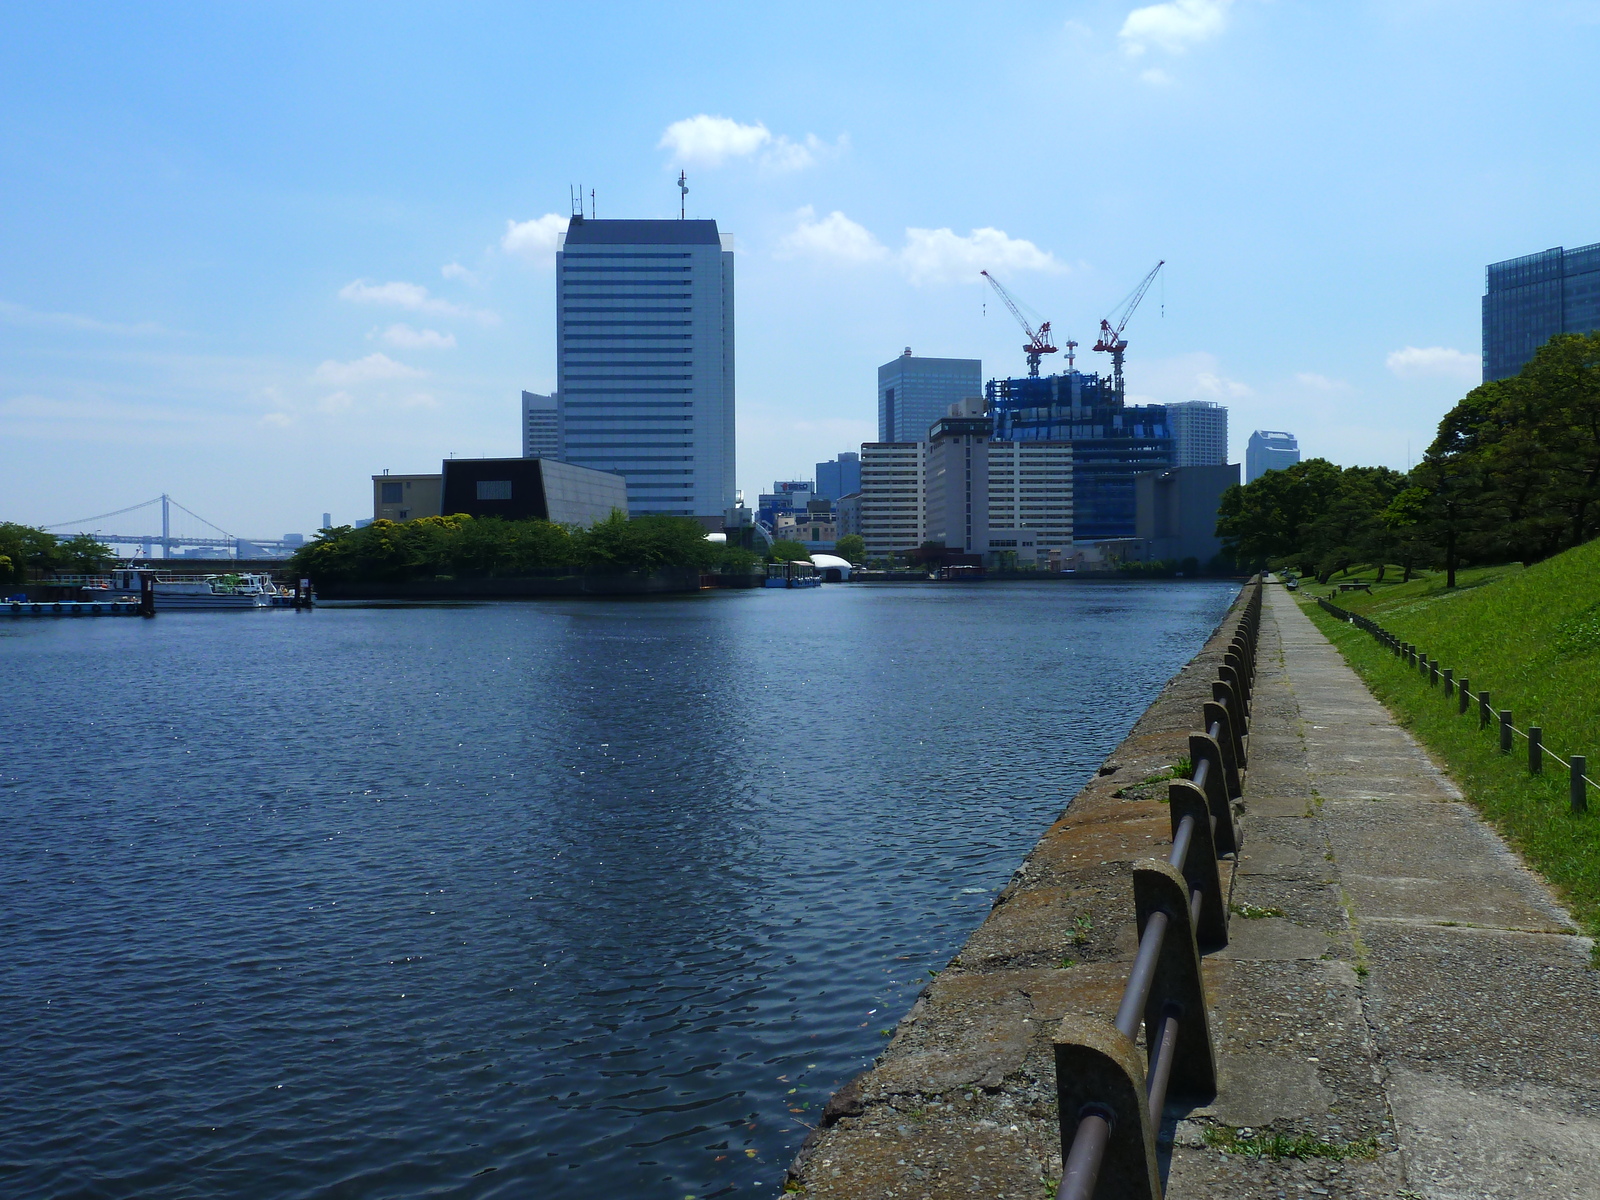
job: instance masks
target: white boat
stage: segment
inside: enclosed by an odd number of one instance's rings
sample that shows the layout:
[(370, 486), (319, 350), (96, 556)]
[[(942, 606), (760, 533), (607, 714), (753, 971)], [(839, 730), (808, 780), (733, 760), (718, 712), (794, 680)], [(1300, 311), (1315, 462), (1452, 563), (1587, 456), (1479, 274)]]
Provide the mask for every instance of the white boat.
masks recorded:
[(151, 582), (156, 611), (187, 609), (229, 609), (271, 607), (277, 591), (269, 575), (253, 574), (227, 574), (186, 577), (157, 575)]

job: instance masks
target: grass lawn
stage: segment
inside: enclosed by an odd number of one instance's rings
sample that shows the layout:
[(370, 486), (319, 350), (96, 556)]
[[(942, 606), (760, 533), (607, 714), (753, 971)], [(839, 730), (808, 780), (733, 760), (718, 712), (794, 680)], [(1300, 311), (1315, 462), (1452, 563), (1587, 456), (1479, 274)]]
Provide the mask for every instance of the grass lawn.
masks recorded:
[[(1366, 615), (1471, 681), (1472, 691), (1489, 690), (1494, 709), (1511, 709), (1516, 727), (1541, 726), (1546, 747), (1560, 755), (1587, 754), (1590, 779), (1600, 779), (1600, 540), (1531, 567), (1493, 567), (1459, 573), (1457, 590), (1446, 590), (1442, 573), (1404, 583), (1375, 585), (1373, 595), (1346, 593), (1333, 600), (1343, 608)], [(1588, 789), (1589, 814), (1568, 815), (1568, 771), (1547, 758), (1542, 776), (1528, 775), (1526, 743), (1518, 737), (1511, 755), (1499, 754), (1496, 726), (1479, 730), (1476, 708), (1457, 716), (1457, 705), (1390, 654), (1372, 636), (1325, 613), (1312, 598), (1331, 591), (1305, 581), (1300, 598), (1306, 610), (1382, 702), (1446, 765), (1471, 802), (1557, 889), (1589, 933), (1600, 937), (1600, 789)]]

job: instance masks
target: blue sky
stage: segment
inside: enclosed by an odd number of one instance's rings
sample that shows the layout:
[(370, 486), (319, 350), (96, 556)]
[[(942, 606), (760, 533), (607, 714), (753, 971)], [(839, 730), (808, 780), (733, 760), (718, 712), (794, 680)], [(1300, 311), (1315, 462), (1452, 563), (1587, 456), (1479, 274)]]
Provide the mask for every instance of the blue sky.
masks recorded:
[(1079, 367), (1094, 370), (1093, 329), (1158, 258), (1169, 264), (1127, 328), (1129, 398), (1227, 402), (1236, 458), (1252, 427), (1291, 429), (1308, 455), (1402, 467), (1426, 445), (1440, 416), (1477, 378), (1483, 265), (1546, 247), (1599, 241), (1600, 3), (1178, 1), (1150, 6), (1119, 3), (940, 5), (8, 5), (0, 53), (0, 518), (48, 524), (121, 507), (164, 491), (238, 535), (274, 536), (369, 514), (371, 473), (436, 469), (441, 456), (518, 453), (518, 394), (554, 383), (552, 239), (574, 184), (594, 189), (600, 217), (675, 216), (677, 170), (689, 171), (689, 215), (714, 218), (737, 238), (739, 480), (748, 495), (874, 435), (875, 368), (909, 344), (919, 354), (982, 357), (986, 375), (1022, 372), (1021, 337), (976, 274), (985, 265), (1082, 347)]

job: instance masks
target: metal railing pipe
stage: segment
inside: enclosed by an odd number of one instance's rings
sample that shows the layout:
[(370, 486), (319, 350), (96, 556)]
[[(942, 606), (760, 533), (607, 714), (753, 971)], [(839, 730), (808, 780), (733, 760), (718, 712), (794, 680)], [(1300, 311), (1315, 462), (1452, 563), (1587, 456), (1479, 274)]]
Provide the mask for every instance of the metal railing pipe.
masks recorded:
[(1058, 1191), (1058, 1200), (1092, 1200), (1100, 1169), (1112, 1130), (1112, 1116), (1106, 1109), (1098, 1112), (1087, 1112), (1081, 1116), (1071, 1148), (1064, 1165), (1063, 1176)]

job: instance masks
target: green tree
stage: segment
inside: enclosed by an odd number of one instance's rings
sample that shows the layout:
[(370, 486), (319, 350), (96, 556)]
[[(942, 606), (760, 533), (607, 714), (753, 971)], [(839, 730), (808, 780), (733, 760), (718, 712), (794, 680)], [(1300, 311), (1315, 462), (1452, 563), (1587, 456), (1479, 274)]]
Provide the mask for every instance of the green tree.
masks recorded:
[(88, 534), (77, 534), (58, 542), (57, 557), (58, 569), (68, 573), (89, 574), (99, 574), (112, 569), (118, 557), (111, 548)]
[(1280, 470), (1270, 471), (1245, 486), (1235, 485), (1223, 492), (1215, 534), (1223, 540), (1224, 553), (1242, 566), (1297, 557), (1301, 574), (1314, 575), (1316, 565), (1308, 539), (1311, 524), (1326, 510), (1339, 489), (1342, 472), (1338, 466), (1317, 457)]
[(810, 553), (803, 544), (797, 541), (786, 539), (780, 539), (774, 541), (768, 554), (768, 560), (774, 562), (802, 561), (807, 563), (810, 559)]
[(55, 536), (41, 529), (10, 522), (0, 522), (0, 555), (9, 560), (9, 569), (0, 579), (18, 584), (26, 582), (29, 570), (48, 571), (58, 568), (60, 561), (59, 541)]
[(835, 546), (835, 552), (841, 557), (852, 563), (859, 563), (865, 561), (866, 551), (866, 545), (863, 536), (856, 534), (847, 534), (837, 539)]

